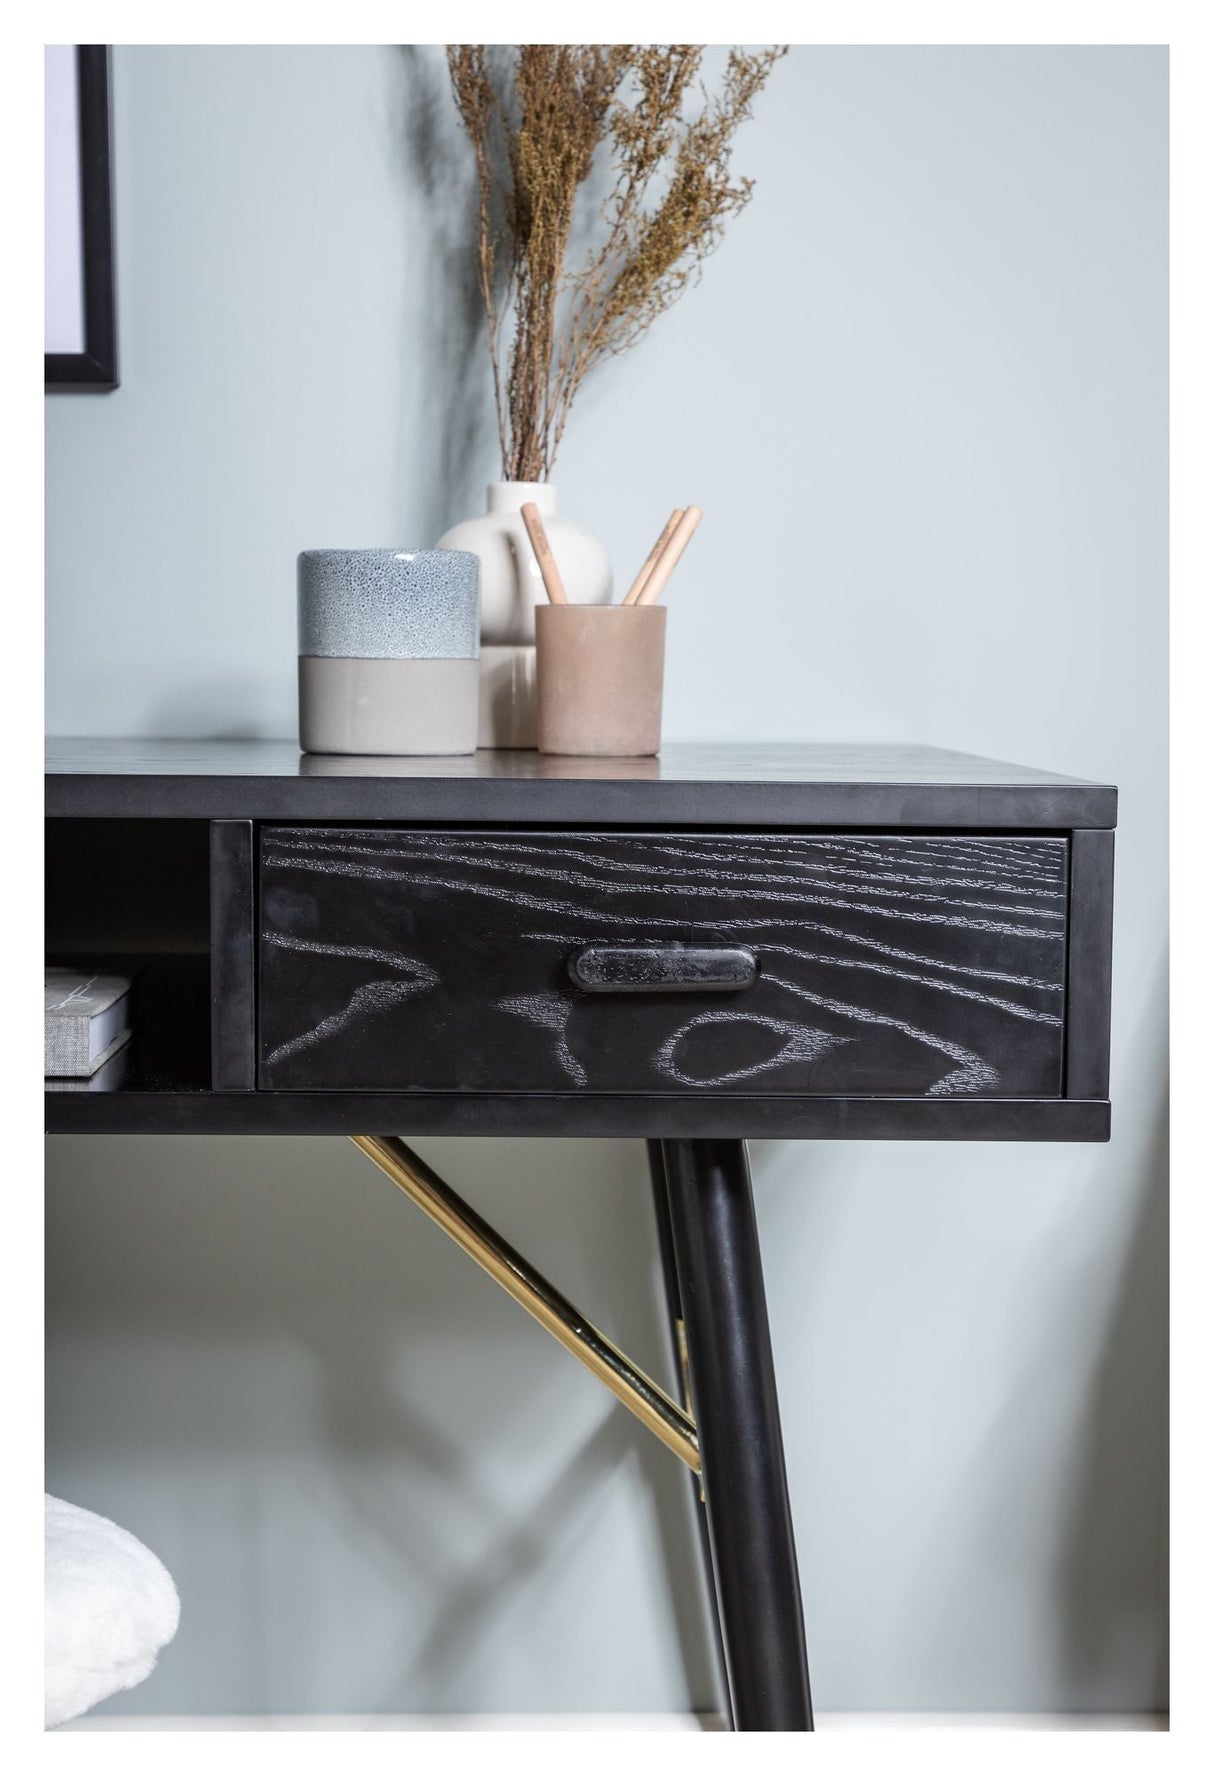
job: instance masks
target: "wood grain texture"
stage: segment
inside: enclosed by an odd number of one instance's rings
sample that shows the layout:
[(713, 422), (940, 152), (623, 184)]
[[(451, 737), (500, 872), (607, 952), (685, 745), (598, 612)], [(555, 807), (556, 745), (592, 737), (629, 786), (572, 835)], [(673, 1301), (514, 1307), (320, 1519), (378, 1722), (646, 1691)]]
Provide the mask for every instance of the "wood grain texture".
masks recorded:
[[(616, 834), (270, 826), (261, 832), (260, 1086), (280, 1090), (849, 1095), (1057, 1097), (1061, 1088), (1065, 975), (1067, 841), (1055, 838), (766, 834)], [(760, 980), (734, 996), (582, 994), (568, 978), (569, 956), (586, 944), (737, 942), (759, 954)]]

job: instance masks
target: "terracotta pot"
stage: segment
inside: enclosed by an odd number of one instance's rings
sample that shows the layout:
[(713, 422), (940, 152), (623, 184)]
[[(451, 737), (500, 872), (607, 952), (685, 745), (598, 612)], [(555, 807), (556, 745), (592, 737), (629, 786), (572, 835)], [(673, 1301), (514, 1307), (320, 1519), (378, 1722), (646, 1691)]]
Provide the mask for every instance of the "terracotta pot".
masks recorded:
[(538, 713), (538, 744), (541, 752), (566, 755), (640, 757), (656, 755), (660, 747), (666, 615), (665, 606), (609, 606), (545, 605), (536, 609)]

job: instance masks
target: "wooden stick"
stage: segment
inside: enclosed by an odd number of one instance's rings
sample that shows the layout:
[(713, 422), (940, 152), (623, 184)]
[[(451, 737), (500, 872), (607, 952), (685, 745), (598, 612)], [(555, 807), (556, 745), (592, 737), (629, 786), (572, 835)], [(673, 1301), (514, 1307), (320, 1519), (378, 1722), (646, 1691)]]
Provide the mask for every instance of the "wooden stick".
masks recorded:
[(675, 508), (641, 568), (622, 603), (629, 605), (636, 603), (649, 577), (669, 542), (679, 521), (683, 517), (684, 508)]
[(537, 560), (549, 600), (554, 604), (563, 605), (569, 601), (538, 510), (534, 503), (528, 502), (521, 507), (521, 514)]
[(690, 505), (684, 512), (660, 558), (652, 570), (636, 602), (640, 605), (649, 606), (657, 601), (702, 517), (702, 509)]

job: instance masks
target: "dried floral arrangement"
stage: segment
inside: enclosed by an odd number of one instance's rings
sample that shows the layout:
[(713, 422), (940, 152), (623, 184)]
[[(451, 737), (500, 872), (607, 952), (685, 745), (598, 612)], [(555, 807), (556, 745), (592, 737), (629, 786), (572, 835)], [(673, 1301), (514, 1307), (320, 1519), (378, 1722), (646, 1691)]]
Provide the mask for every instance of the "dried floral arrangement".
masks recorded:
[[(458, 111), (474, 150), (479, 201), (478, 258), (505, 479), (539, 483), (550, 476), (574, 397), (590, 371), (604, 359), (627, 350), (700, 274), (704, 259), (718, 246), (727, 221), (749, 201), (753, 181), (731, 178), (732, 139), (784, 48), (730, 52), (718, 91), (709, 94), (700, 79), (702, 46), (534, 45), (500, 49), (475, 45), (448, 47), (448, 66)], [(576, 232), (592, 180), (607, 170), (608, 193), (594, 222), (598, 239), (576, 265)]]

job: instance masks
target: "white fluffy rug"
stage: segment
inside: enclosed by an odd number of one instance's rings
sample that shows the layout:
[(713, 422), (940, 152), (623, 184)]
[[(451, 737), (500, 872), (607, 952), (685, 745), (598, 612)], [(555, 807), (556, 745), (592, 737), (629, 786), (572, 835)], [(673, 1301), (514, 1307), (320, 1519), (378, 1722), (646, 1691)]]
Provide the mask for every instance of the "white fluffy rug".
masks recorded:
[(159, 1559), (130, 1533), (105, 1518), (47, 1495), (45, 1502), (45, 1725), (53, 1728), (82, 1714), (104, 1698), (142, 1682), (153, 1671), (159, 1650), (173, 1638), (179, 1622), (179, 1600), (173, 1580)]

